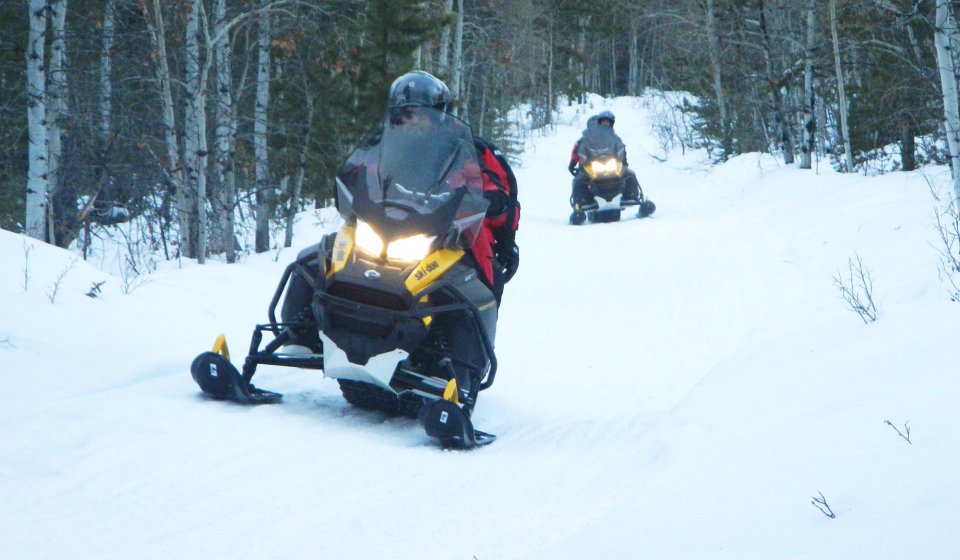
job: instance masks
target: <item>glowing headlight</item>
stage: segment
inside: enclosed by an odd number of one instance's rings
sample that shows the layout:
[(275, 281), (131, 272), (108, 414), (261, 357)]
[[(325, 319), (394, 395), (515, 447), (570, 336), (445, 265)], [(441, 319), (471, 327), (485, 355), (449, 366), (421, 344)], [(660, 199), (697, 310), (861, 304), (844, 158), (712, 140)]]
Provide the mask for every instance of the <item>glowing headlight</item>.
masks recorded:
[(590, 162), (591, 169), (593, 173), (598, 175), (607, 174), (614, 174), (618, 172), (619, 163), (614, 157), (605, 161), (599, 161), (595, 160)]
[(357, 225), (355, 235), (355, 242), (358, 247), (368, 253), (379, 256), (383, 253), (383, 242), (379, 235), (375, 232), (369, 224), (361, 220), (357, 220)]
[(387, 258), (406, 261), (411, 261), (420, 260), (428, 255), (434, 237), (428, 237), (422, 234), (416, 235), (394, 241), (389, 244), (387, 250)]
[[(428, 254), (435, 237), (429, 237), (419, 234), (393, 241), (386, 246), (386, 255), (388, 259), (411, 261), (420, 260)], [(382, 255), (384, 247), (383, 240), (370, 225), (361, 220), (357, 220), (355, 239), (356, 246), (368, 253), (378, 256)]]

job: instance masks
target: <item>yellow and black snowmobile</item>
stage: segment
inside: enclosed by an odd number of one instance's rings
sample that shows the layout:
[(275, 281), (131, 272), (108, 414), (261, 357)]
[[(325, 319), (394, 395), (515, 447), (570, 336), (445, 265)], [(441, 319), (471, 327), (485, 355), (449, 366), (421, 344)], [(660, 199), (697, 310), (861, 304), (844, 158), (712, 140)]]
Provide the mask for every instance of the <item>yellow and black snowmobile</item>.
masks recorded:
[[(627, 182), (632, 172), (627, 169), (625, 163), (625, 147), (620, 139), (609, 126), (595, 126), (586, 130), (578, 146), (578, 155), (582, 164), (581, 172), (585, 177), (578, 177), (575, 181), (583, 181), (583, 200), (570, 200), (575, 205), (569, 221), (573, 225), (580, 225), (587, 221), (597, 223), (615, 222), (621, 220), (621, 213), (627, 206), (638, 205), (637, 217), (642, 218), (654, 213), (656, 206), (652, 201), (644, 199), (641, 190), (638, 200), (636, 192), (631, 200), (626, 197), (629, 193)], [(639, 189), (638, 185), (633, 188), (634, 192)], [(637, 179), (631, 177), (635, 185)]]
[[(498, 308), (492, 291), (480, 280), (469, 251), (477, 235), (488, 204), (483, 195), (481, 171), (469, 126), (455, 117), (430, 108), (417, 107), (386, 115), (364, 138), (339, 171), (337, 179), (337, 206), (345, 222), (337, 233), (325, 236), (318, 244), (306, 250), (285, 271), (268, 308), (269, 323), (257, 325), (241, 371), (232, 365), (221, 338), (212, 350), (197, 357), (190, 368), (194, 379), (207, 396), (247, 404), (276, 403), (281, 395), (254, 387), (250, 382), (259, 365), (275, 365), (322, 370), (325, 376), (336, 379), (346, 400), (354, 405), (418, 418), (428, 434), (446, 447), (469, 448), (492, 442), (496, 436), (475, 430), (470, 419), (479, 393), (493, 384), (497, 367), (494, 344)], [(281, 321), (276, 320), (276, 309), (282, 298)], [(274, 337), (263, 345), (265, 332)]]

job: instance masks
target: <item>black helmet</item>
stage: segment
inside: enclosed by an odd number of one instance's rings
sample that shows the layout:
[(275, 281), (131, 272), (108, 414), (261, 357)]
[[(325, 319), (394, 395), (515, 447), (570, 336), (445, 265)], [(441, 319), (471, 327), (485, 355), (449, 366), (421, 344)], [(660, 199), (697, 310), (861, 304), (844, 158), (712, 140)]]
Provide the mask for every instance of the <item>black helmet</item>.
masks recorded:
[(612, 127), (615, 123), (615, 115), (610, 111), (604, 111), (596, 115), (598, 125), (601, 121), (605, 120), (609, 121), (609, 122)]
[(413, 106), (429, 106), (445, 112), (450, 99), (450, 91), (445, 83), (429, 73), (419, 70), (414, 70), (397, 78), (390, 87), (388, 100), (390, 109)]

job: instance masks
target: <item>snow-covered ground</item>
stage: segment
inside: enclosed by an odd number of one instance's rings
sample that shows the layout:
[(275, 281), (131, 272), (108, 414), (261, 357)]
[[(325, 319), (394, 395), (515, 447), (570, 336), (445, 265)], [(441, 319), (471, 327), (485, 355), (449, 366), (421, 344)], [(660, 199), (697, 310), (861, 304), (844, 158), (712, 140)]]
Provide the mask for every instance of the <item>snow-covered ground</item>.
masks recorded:
[[(499, 437), (495, 445), (469, 452), (442, 451), (431, 444), (415, 422), (353, 409), (344, 402), (335, 383), (314, 372), (262, 367), (254, 381), (286, 395), (281, 405), (250, 408), (202, 399), (189, 374), (189, 362), (223, 331), (238, 362), (287, 262), (338, 222), (329, 212), (301, 214), (294, 249), (246, 258), (241, 265), (167, 263), (135, 285), (63, 251), (0, 231), (0, 384), (7, 393), (0, 408), (0, 559), (343, 558), (439, 559), (722, 558), (747, 559), (960, 559), (960, 343), (960, 308), (940, 278), (934, 192), (949, 192), (948, 172), (942, 167), (875, 177), (837, 174), (824, 163), (806, 172), (753, 153), (710, 168), (702, 152), (664, 152), (652, 134), (648, 107), (640, 99), (591, 100), (592, 106), (566, 108), (562, 123), (547, 135), (532, 135), (517, 170), (523, 207), (520, 272), (506, 290), (496, 342), (500, 366), (496, 384), (482, 395), (473, 421)], [(646, 194), (659, 208), (651, 219), (569, 227), (567, 157), (589, 114), (611, 108)], [(845, 304), (833, 279), (859, 257), (871, 275), (879, 319), (867, 325)], [(822, 494), (836, 518), (828, 518), (811, 501)], [(99, 298), (84, 295), (103, 280)]]

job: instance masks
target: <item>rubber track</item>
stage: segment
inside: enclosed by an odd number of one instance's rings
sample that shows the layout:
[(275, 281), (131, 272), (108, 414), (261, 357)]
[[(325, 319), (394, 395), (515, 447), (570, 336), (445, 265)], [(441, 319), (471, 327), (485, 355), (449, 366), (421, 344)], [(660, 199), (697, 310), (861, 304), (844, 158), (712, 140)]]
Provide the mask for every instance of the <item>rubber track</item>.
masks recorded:
[(393, 393), (371, 384), (349, 380), (338, 380), (341, 391), (345, 399), (352, 405), (362, 408), (380, 411), (392, 416), (404, 416), (415, 419), (419, 410), (423, 403), (421, 398), (414, 396), (399, 398)]

